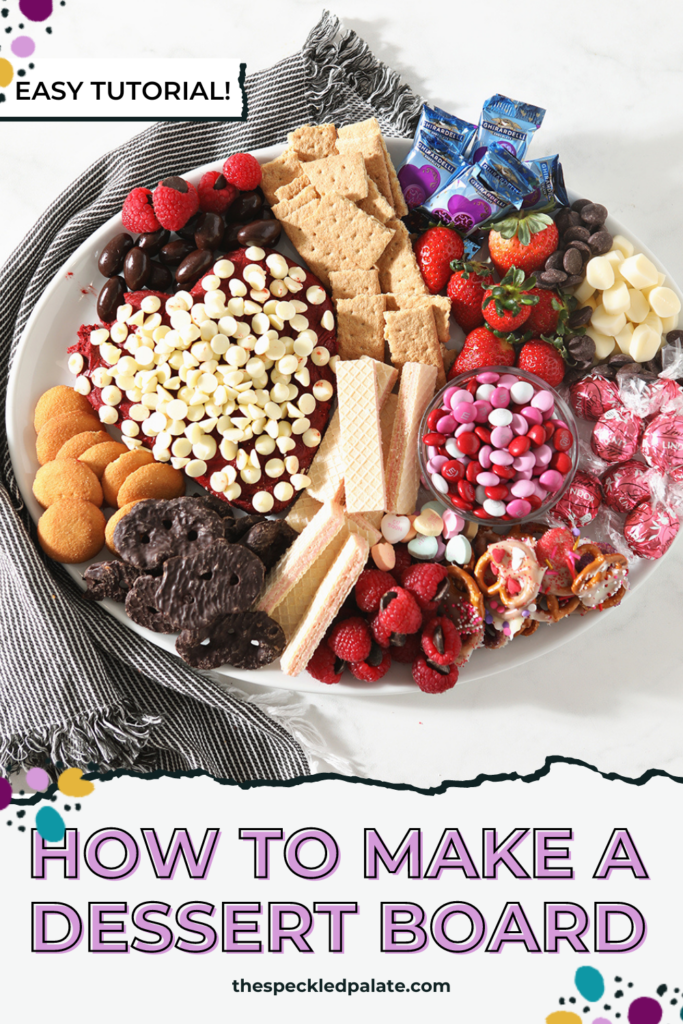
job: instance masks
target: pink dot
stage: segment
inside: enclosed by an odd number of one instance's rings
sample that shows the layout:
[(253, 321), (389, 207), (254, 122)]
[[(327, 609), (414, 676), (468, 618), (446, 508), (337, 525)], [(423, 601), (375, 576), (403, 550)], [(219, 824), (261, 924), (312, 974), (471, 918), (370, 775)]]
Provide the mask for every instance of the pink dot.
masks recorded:
[(12, 53), (16, 56), (22, 58), (30, 57), (35, 52), (35, 43), (33, 39), (27, 36), (18, 36), (12, 41), (11, 46)]
[(50, 778), (47, 772), (43, 769), (39, 767), (30, 768), (26, 775), (26, 784), (33, 790), (39, 792), (44, 792), (50, 784)]

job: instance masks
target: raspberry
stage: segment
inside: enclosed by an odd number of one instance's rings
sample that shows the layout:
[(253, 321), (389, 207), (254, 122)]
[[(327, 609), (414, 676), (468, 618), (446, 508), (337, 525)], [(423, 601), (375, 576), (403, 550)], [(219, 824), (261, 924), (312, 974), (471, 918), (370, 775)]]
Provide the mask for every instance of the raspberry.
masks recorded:
[[(376, 652), (371, 652), (370, 656), (372, 663), (368, 660), (351, 663), (348, 666), (355, 678), (365, 682), (376, 682), (384, 676), (391, 666), (391, 653), (387, 650), (382, 651), (378, 646), (376, 656), (373, 656)], [(381, 653), (381, 660), (378, 659)]]
[(319, 681), (326, 684), (334, 684), (340, 681), (344, 665), (336, 657), (323, 639), (309, 661), (307, 668), (308, 673), (314, 678)]
[(420, 628), (422, 621), (422, 614), (413, 596), (406, 590), (401, 587), (395, 586), (381, 597), (378, 616), (383, 626), (390, 629), (393, 633), (408, 634), (416, 632)]
[(403, 570), (409, 567), (412, 563), (412, 557), (406, 544), (401, 543), (394, 545), (394, 550), (396, 559), (396, 563), (391, 573), (397, 583), (401, 584), (401, 574)]
[(234, 185), (241, 191), (250, 191), (255, 189), (260, 185), (262, 177), (261, 167), (258, 161), (250, 154), (238, 153), (227, 158), (223, 165), (223, 173), (228, 182)]
[(453, 663), (460, 652), (462, 644), (459, 634), (453, 622), (445, 616), (432, 618), (423, 629), (421, 637), (421, 645), (428, 662), (443, 666), (447, 666)]
[(377, 614), (369, 621), (370, 628), (374, 641), (383, 648), (389, 648), (391, 641), (391, 629), (382, 624)]
[(129, 231), (137, 233), (144, 233), (157, 231), (161, 226), (155, 214), (153, 207), (153, 198), (151, 190), (140, 187), (132, 190), (127, 196), (122, 208), (122, 218), (123, 226)]
[(153, 199), (155, 213), (160, 225), (168, 230), (177, 231), (183, 228), (187, 222), (197, 211), (199, 203), (199, 198), (195, 186), (176, 175), (162, 180), (154, 191)]
[(355, 598), (357, 606), (361, 611), (373, 613), (378, 610), (381, 596), (395, 585), (395, 580), (389, 573), (375, 569), (369, 569), (362, 572), (355, 587)]
[(422, 653), (420, 642), (420, 635), (418, 632), (406, 636), (404, 645), (391, 647), (392, 661), (405, 664), (412, 664)]
[(454, 666), (440, 671), (429, 666), (423, 657), (418, 657), (413, 664), (412, 669), (413, 678), (421, 690), (428, 693), (441, 693), (455, 686), (459, 675), (458, 668)]
[(448, 575), (447, 567), (434, 563), (418, 563), (411, 566), (402, 573), (401, 580), (403, 587), (409, 591), (423, 610), (435, 611), (438, 603), (448, 591), (448, 586), (444, 581)]
[(365, 660), (370, 653), (372, 644), (371, 634), (364, 619), (355, 616), (336, 623), (327, 641), (328, 645), (337, 657), (349, 662), (360, 662)]
[(202, 177), (198, 186), (199, 208), (204, 212), (210, 212), (223, 213), (232, 203), (238, 194), (238, 189), (227, 181), (222, 173), (215, 171), (208, 171)]

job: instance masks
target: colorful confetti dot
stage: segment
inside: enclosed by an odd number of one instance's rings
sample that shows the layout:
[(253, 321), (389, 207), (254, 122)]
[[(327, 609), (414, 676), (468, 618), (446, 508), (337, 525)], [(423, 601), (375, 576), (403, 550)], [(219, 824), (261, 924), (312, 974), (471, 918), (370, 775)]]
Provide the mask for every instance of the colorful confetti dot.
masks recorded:
[(30, 768), (26, 775), (26, 783), (31, 789), (37, 792), (44, 792), (50, 784), (50, 778), (47, 772), (43, 769), (39, 767)]
[(591, 1023), (594, 1024), (611, 1024), (611, 1022), (607, 1019), (603, 1017), (599, 1017), (601, 1018), (597, 1018)]
[(22, 14), (31, 21), (44, 21), (53, 13), (53, 4), (52, 0), (20, 0), (19, 4), (19, 8)]
[(0, 58), (0, 87), (6, 88), (14, 78), (14, 69), (12, 64), (5, 58)]
[(65, 796), (80, 797), (84, 797), (92, 793), (94, 789), (93, 783), (82, 779), (82, 770), (78, 768), (69, 768), (62, 772), (58, 779), (58, 788)]
[(590, 966), (582, 966), (576, 971), (575, 978), (575, 985), (581, 995), (588, 1001), (594, 1002), (600, 999), (603, 995), (605, 990), (604, 979), (600, 972), (596, 969)]
[(629, 1024), (659, 1024), (662, 1018), (663, 1012), (660, 1003), (656, 1000), (649, 997), (641, 997), (634, 1000), (630, 1005), (628, 1011), (628, 1018)]
[(0, 810), (4, 809), (10, 804), (12, 796), (12, 788), (10, 782), (6, 779), (0, 777)]
[(36, 827), (41, 837), (48, 842), (58, 842), (62, 840), (65, 833), (65, 824), (60, 814), (53, 807), (45, 806), (40, 809), (36, 815)]
[(566, 1011), (565, 1010), (552, 1012), (546, 1019), (546, 1024), (582, 1024), (581, 1019), (578, 1015), (570, 1011)]
[(35, 42), (30, 36), (18, 36), (12, 41), (11, 48), (14, 55), (21, 58), (25, 58), (31, 56), (35, 51)]

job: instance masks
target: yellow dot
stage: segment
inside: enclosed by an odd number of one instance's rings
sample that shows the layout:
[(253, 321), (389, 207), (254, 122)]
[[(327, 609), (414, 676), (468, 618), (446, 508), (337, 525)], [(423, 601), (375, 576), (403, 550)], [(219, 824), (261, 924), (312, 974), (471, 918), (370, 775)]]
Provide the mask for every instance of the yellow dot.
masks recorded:
[(580, 1016), (570, 1011), (566, 1011), (562, 1010), (551, 1013), (546, 1019), (546, 1024), (582, 1024), (582, 1020)]
[(3, 58), (0, 58), (0, 87), (7, 87), (13, 79), (14, 73), (13, 65), (7, 60)]

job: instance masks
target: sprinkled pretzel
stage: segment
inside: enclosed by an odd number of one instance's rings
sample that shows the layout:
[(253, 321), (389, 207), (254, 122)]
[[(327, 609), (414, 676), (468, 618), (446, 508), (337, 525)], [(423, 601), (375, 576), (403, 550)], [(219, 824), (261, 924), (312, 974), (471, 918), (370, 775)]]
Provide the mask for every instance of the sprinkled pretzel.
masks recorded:
[(483, 620), (485, 615), (485, 607), (482, 593), (475, 580), (470, 573), (452, 564), (448, 569), (448, 573), (451, 585), (459, 594), (464, 594), (480, 618)]
[(468, 572), (452, 564), (448, 569), (451, 599), (447, 603), (447, 611), (461, 634), (462, 646), (455, 663), (458, 668), (468, 661), (475, 650), (482, 646), (484, 639), (484, 621), (485, 611), (484, 600), (475, 580)]
[(577, 551), (578, 558), (592, 554), (593, 559), (576, 577), (571, 589), (586, 609), (603, 609), (618, 606), (628, 590), (628, 562), (625, 556), (617, 553), (604, 554), (596, 544), (584, 543)]
[(570, 590), (569, 596), (559, 595), (548, 593), (543, 593), (547, 606), (547, 610), (539, 608), (532, 614), (535, 621), (548, 623), (555, 623), (574, 612), (579, 606), (580, 602), (578, 597), (572, 595)]
[[(489, 546), (487, 550), (479, 559), (475, 567), (475, 576), (483, 593), (490, 597), (497, 596), (507, 609), (522, 609), (531, 603), (538, 594), (544, 570), (539, 567), (533, 551), (525, 542), (509, 539), (499, 541)], [(497, 578), (494, 584), (488, 584), (486, 577), (487, 570), (492, 571)]]

